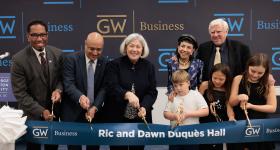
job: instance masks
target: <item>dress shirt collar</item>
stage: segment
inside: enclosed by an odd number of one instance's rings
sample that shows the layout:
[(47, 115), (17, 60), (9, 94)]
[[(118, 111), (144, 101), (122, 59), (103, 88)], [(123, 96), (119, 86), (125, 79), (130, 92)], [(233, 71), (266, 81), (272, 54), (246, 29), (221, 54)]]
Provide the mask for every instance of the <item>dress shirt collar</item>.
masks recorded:
[(46, 51), (44, 47), (42, 51), (39, 51), (32, 47), (33, 52), (34, 51), (39, 62), (41, 63), (41, 56), (39, 54), (43, 52), (45, 55), (44, 56), (46, 60)]
[[(87, 66), (89, 63), (89, 61), (91, 61), (85, 54), (86, 64)], [(95, 65), (97, 63), (97, 59), (96, 59), (93, 61)]]

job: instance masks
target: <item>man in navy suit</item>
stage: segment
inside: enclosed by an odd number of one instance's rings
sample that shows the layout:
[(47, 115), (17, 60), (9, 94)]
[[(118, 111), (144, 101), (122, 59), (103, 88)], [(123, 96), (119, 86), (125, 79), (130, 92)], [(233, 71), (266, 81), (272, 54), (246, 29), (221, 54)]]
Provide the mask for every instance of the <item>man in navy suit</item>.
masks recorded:
[(203, 81), (207, 81), (209, 79), (210, 73), (211, 70), (214, 65), (214, 61), (216, 52), (216, 48), (220, 48), (221, 63), (227, 64), (230, 68), (231, 70), (231, 74), (233, 77), (237, 75), (242, 73), (245, 69), (246, 63), (250, 56), (250, 50), (248, 46), (238, 41), (228, 39), (227, 37), (229, 28), (227, 23), (225, 20), (221, 19), (215, 19), (210, 22), (209, 27), (209, 32), (211, 40), (211, 41), (206, 42), (201, 44), (200, 45), (197, 52), (197, 56), (196, 57), (204, 62), (204, 64), (202, 78)]
[[(27, 27), (27, 38), (29, 45), (22, 50), (15, 54), (12, 59), (11, 74), (11, 78), (13, 93), (17, 100), (19, 109), (21, 109), (24, 111), (24, 115), (27, 115), (28, 120), (44, 120), (48, 121), (53, 120), (58, 120), (59, 116), (58, 107), (61, 99), (62, 83), (62, 61), (61, 50), (52, 46), (47, 45), (48, 39), (48, 28), (44, 21), (36, 20), (29, 23)], [(41, 144), (27, 143), (26, 148), (28, 149), (37, 150), (41, 150)], [(45, 150), (57, 149), (59, 147), (56, 145), (45, 145)], [(55, 103), (54, 108), (54, 114), (52, 114), (52, 104)]]
[[(105, 94), (105, 88), (103, 85), (104, 73), (107, 60), (101, 56), (103, 48), (104, 42), (103, 36), (96, 32), (91, 32), (87, 37), (85, 41), (85, 50), (83, 51), (72, 54), (65, 57), (63, 76), (64, 76), (63, 83), (65, 88), (64, 91), (64, 100), (62, 103), (62, 121), (79, 122), (87, 122), (93, 120), (93, 122), (98, 122), (100, 117), (98, 113), (102, 106)], [(81, 150), (81, 146), (68, 145), (68, 150), (78, 149)], [(99, 149), (99, 146), (87, 146), (87, 150)], [(91, 77), (93, 71), (95, 75)], [(88, 91), (90, 90), (95, 90), (94, 91)]]

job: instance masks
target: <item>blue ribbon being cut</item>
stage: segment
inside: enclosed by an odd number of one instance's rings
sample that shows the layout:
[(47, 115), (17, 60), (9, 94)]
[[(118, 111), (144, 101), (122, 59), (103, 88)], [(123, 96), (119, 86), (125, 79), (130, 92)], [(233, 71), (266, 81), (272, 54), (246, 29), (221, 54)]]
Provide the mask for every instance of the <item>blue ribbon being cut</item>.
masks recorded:
[(27, 121), (28, 128), (27, 133), (25, 136), (25, 140), (42, 144), (56, 144), (89, 145), (161, 145), (174, 144), (178, 145), (189, 144), (223, 143), (238, 143), (247, 142), (270, 141), (280, 141), (280, 118), (273, 119), (259, 119), (251, 120), (252, 126), (251, 128), (247, 126), (246, 120), (232, 122), (210, 123), (199, 124), (195, 125), (181, 126), (172, 129), (167, 125), (149, 124), (149, 130), (144, 123), (97, 123), (90, 126), (86, 123), (55, 122), (37, 121)]

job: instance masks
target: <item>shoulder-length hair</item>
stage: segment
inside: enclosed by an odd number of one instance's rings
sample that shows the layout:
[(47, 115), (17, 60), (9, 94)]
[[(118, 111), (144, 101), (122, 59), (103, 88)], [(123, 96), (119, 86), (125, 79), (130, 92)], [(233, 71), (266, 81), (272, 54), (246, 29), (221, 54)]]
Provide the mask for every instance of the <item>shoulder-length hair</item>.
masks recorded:
[(257, 90), (258, 94), (263, 95), (261, 94), (265, 94), (266, 97), (269, 91), (269, 85), (268, 80), (270, 72), (270, 66), (269, 64), (270, 62), (266, 54), (262, 53), (259, 53), (254, 55), (247, 61), (245, 73), (244, 71), (243, 76), (243, 83), (248, 93), (249, 96), (250, 94), (250, 85), (248, 80), (249, 76), (249, 67), (252, 66), (261, 66), (265, 68), (265, 72), (264, 74), (259, 80), (260, 85)]
[(134, 40), (139, 40), (143, 47), (143, 52), (142, 50), (141, 58), (146, 58), (149, 54), (149, 48), (145, 39), (141, 34), (137, 33), (133, 33), (129, 35), (123, 40), (123, 41), (120, 46), (120, 51), (121, 55), (125, 56), (126, 55), (127, 55), (126, 49), (128, 44), (129, 44)]

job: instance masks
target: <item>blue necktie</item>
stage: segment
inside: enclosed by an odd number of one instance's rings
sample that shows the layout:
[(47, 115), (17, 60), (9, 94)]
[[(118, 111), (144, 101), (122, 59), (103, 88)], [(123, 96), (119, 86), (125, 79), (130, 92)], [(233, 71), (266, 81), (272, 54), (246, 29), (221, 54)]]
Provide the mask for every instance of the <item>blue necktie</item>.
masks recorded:
[(88, 86), (87, 91), (87, 96), (90, 100), (91, 105), (92, 104), (94, 100), (94, 74), (93, 65), (94, 61), (89, 61), (87, 76), (87, 88)]

